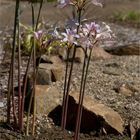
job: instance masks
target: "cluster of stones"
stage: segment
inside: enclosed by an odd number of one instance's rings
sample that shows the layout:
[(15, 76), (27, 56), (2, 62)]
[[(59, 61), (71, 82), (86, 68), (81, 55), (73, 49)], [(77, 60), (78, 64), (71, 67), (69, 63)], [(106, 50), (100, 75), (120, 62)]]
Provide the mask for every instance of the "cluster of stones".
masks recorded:
[[(61, 93), (64, 91), (59, 92), (59, 90), (55, 87), (54, 87), (52, 83), (58, 81), (63, 80), (65, 71), (65, 67), (66, 55), (65, 49), (61, 50), (60, 50), (58, 55), (48, 57), (47, 55), (42, 56), (41, 62), (39, 65), (37, 80), (36, 90), (37, 110), (37, 114), (45, 114), (52, 117), (56, 116), (55, 117), (59, 118), (59, 122), (61, 119), (61, 110), (57, 115), (58, 110), (60, 110), (62, 103), (63, 94)], [(124, 126), (124, 123), (120, 115), (112, 109), (94, 99), (89, 96), (85, 95), (84, 99), (83, 108), (83, 114), (82, 119), (81, 130), (86, 131), (98, 130), (100, 129), (103, 133), (107, 134), (111, 133), (116, 134), (123, 134), (124, 129), (123, 124)], [(74, 91), (69, 94), (69, 104), (68, 111), (67, 126), (72, 128), (73, 129), (74, 129), (77, 109), (79, 96), (79, 92)], [(114, 57), (113, 56), (106, 52), (101, 48), (100, 47), (96, 48), (96, 46), (93, 50), (92, 55), (92, 60), (103, 59), (108, 59), (112, 57)], [(84, 53), (79, 47), (76, 52), (75, 61), (75, 63), (83, 63)]]

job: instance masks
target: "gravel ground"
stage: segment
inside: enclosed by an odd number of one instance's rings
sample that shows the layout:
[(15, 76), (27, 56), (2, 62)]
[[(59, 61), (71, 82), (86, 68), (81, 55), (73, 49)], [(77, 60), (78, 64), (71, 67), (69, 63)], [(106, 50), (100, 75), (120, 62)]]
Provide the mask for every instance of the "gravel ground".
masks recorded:
[[(106, 60), (95, 60), (97, 61), (92, 60), (90, 64), (85, 94), (86, 94), (98, 100), (118, 112), (121, 116), (125, 123), (124, 127), (128, 125), (130, 121), (135, 125), (140, 122), (140, 79), (140, 56), (113, 56), (113, 58)], [(40, 139), (53, 140), (71, 140), (73, 136), (73, 132), (67, 131), (62, 132), (60, 128), (54, 124), (51, 119), (45, 116), (40, 116), (42, 117), (38, 117), (36, 134), (37, 134), (35, 139), (40, 140)], [(9, 53), (7, 53), (5, 59), (5, 61), (1, 61), (0, 74), (1, 78), (0, 79), (0, 87), (1, 85), (0, 94), (0, 121), (5, 120), (4, 116), (6, 111), (4, 107), (6, 103), (6, 100), (2, 98), (5, 97), (7, 88), (8, 72), (10, 64)], [(111, 24), (112, 27), (116, 34), (118, 38), (117, 37), (118, 46), (122, 45), (126, 45), (133, 42), (132, 40), (138, 42), (139, 34), (139, 30), (132, 28), (125, 28), (121, 26)], [(117, 136), (111, 135), (101, 136), (100, 134), (91, 133), (87, 134), (81, 134), (80, 137), (81, 140), (129, 140), (129, 137), (125, 135), (121, 136)], [(7, 129), (3, 129), (3, 125), (0, 124), (0, 138), (5, 140), (16, 139), (34, 139), (34, 137), (25, 138), (20, 134)], [(71, 90), (79, 90), (82, 65), (77, 63), (74, 65), (74, 69)], [(116, 92), (114, 89), (121, 84), (127, 84), (131, 85), (135, 88), (138, 89), (137, 92), (133, 92), (132, 96), (127, 96), (121, 93)], [(52, 84), (57, 87), (62, 93), (63, 81), (57, 82)], [(22, 63), (22, 74), (24, 74), (26, 64), (24, 56)], [(123, 37), (121, 39), (120, 33)], [(7, 55), (8, 54), (8, 58)]]
[[(121, 114), (121, 115), (126, 122), (126, 125), (130, 119), (138, 121), (140, 121), (140, 80), (139, 82), (140, 74), (140, 56), (114, 56), (114, 58), (107, 60), (103, 60), (91, 61), (88, 75), (86, 88), (85, 93), (90, 96), (97, 99), (108, 106), (109, 106)], [(128, 95), (128, 97), (120, 93), (115, 92), (114, 88), (119, 85), (124, 83), (132, 85), (137, 88), (139, 89), (139, 91), (134, 93), (130, 98)], [(71, 89), (79, 90), (81, 74), (82, 65), (78, 64), (76, 64), (74, 69), (72, 81), (72, 85)], [(58, 82), (55, 84), (62, 85), (58, 87), (62, 87), (63, 83)]]
[[(86, 94), (100, 101), (99, 102), (103, 103), (118, 112), (121, 116), (125, 123), (126, 127), (131, 120), (135, 124), (140, 121), (140, 80), (139, 82), (140, 74), (140, 66), (139, 64), (140, 56), (115, 56), (111, 59), (107, 60), (103, 60), (91, 61), (90, 65), (89, 70), (86, 88), (85, 94)], [(37, 140), (43, 139), (50, 140), (67, 140), (72, 139), (74, 133), (70, 131), (66, 131), (62, 132), (60, 128), (53, 123), (51, 119), (46, 116), (38, 116), (36, 133), (38, 134), (36, 137)], [(129, 137), (125, 135), (121, 136), (116, 136), (112, 135), (102, 136), (99, 134), (93, 135), (95, 134), (90, 133), (88, 134), (81, 134), (80, 136), (82, 140), (129, 140)], [(134, 95), (131, 96), (127, 96), (123, 94), (115, 92), (114, 87), (122, 83), (131, 84), (139, 89), (139, 91), (132, 94)], [(71, 89), (74, 90), (78, 90), (79, 88), (81, 71), (82, 65), (80, 64), (75, 64), (74, 69)], [(22, 136), (20, 134), (16, 135), (15, 132), (5, 129), (1, 127), (0, 132), (0, 137), (2, 138), (4, 137), (8, 139), (10, 137), (17, 139)], [(53, 83), (56, 87), (57, 86), (61, 93), (62, 89), (63, 83), (64, 82), (60, 81), (59, 82)], [(22, 139), (33, 139), (33, 137), (28, 138), (22, 137)], [(6, 131), (10, 132), (6, 134), (5, 133)]]
[[(125, 123), (125, 128), (131, 120), (135, 127), (140, 121), (140, 60), (140, 56), (115, 56), (111, 59), (107, 60), (103, 60), (91, 61), (88, 76), (85, 94), (86, 94), (98, 100), (118, 112), (121, 116)], [(71, 140), (73, 137), (73, 132), (69, 131), (61, 131), (60, 127), (55, 125), (49, 117), (45, 116), (38, 116), (37, 121), (36, 137), (25, 137), (19, 133), (13, 131), (10, 126), (6, 127), (6, 124), (0, 123), (0, 138), (2, 140), (12, 140), (21, 139), (30, 140), (34, 139), (39, 140)], [(3, 44), (1, 40), (4, 34), (9, 35), (9, 26), (11, 27), (13, 25), (14, 3), (8, 0), (1, 0), (0, 15), (1, 20), (0, 25), (0, 78), (0, 122), (5, 120), (5, 108), (6, 100), (2, 98), (4, 98), (7, 87), (8, 73), (9, 64), (9, 60), (7, 57), (4, 62), (2, 57), (3, 53), (2, 50)], [(125, 0), (123, 2), (120, 0), (107, 0), (108, 4), (105, 5), (105, 9), (99, 10), (98, 8), (93, 10), (93, 13), (89, 8), (89, 15), (90, 17), (95, 13), (97, 17), (93, 17), (98, 20), (106, 20), (106, 17), (111, 17), (111, 11), (120, 11), (139, 10), (138, 0), (131, 1)], [(140, 34), (139, 29), (129, 28), (112, 24), (111, 25), (114, 31), (117, 36), (117, 46), (121, 46), (126, 45), (130, 43), (135, 42), (139, 43)], [(92, 132), (88, 134), (80, 134), (80, 140), (131, 140), (125, 133), (123, 136), (119, 136), (109, 135), (103, 136), (96, 133)], [(62, 13), (58, 10), (53, 13), (50, 11), (55, 8), (49, 5), (47, 6), (48, 12), (46, 12), (46, 4), (41, 15), (46, 19), (48, 19), (54, 22), (59, 19), (60, 24), (69, 14), (69, 10), (64, 12), (65, 13), (62, 17)], [(82, 65), (77, 63), (74, 67), (74, 71), (72, 81), (72, 90), (78, 90), (80, 83), (80, 78)], [(133, 92), (132, 96), (127, 96), (121, 93), (116, 92), (114, 89), (121, 84), (128, 84), (138, 89), (137, 92)], [(29, 6), (26, 2), (22, 4), (23, 13), (22, 17), (24, 23), (30, 23), (30, 15)], [(62, 93), (63, 81), (57, 82), (52, 84), (57, 87)], [(26, 64), (23, 60), (23, 69), (22, 74), (24, 73)], [(5, 13), (8, 16), (5, 19)], [(7, 8), (9, 12), (7, 14)], [(140, 124), (137, 126), (140, 127)], [(133, 27), (133, 25), (130, 26)]]

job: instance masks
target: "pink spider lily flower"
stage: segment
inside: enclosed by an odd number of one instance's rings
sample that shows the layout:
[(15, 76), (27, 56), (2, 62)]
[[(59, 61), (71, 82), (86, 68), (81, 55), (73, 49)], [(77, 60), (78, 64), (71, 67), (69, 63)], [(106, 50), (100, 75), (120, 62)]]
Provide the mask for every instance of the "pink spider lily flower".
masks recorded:
[(43, 33), (43, 31), (41, 30), (34, 32), (34, 35), (36, 39), (39, 39)]
[(70, 4), (70, 0), (58, 0), (57, 3), (58, 1), (58, 6), (56, 7), (60, 8), (63, 8)]
[(91, 3), (97, 6), (103, 7), (103, 5), (100, 1), (102, 0), (91, 0)]
[(90, 48), (93, 47), (96, 42), (103, 41), (108, 41), (106, 40), (110, 41), (112, 40), (114, 36), (112, 31), (110, 27), (111, 26), (109, 26), (105, 23), (103, 21), (102, 26), (100, 26), (94, 22), (90, 22), (92, 23), (85, 24), (85, 25), (81, 27), (80, 34), (79, 32), (80, 38), (78, 40), (80, 45), (85, 48), (86, 47)]
[(87, 36), (92, 36), (90, 35), (95, 36), (99, 31), (100, 33), (100, 26), (94, 22), (90, 22), (92, 23), (87, 24), (86, 23), (82, 29), (84, 35)]
[(80, 45), (85, 48), (85, 47), (89, 48), (93, 45), (92, 44), (88, 37), (84, 36), (86, 37), (82, 37), (78, 40)]
[(105, 40), (110, 40), (113, 36), (114, 38), (114, 35), (110, 27), (110, 26), (103, 22), (102, 25), (103, 23), (103, 27), (102, 27), (100, 32), (98, 34), (97, 32), (96, 39), (97, 40), (102, 40), (100, 41)]
[(61, 37), (61, 36), (57, 29), (59, 28), (55, 27), (54, 29), (49, 31), (48, 34), (55, 38), (60, 39)]
[(76, 44), (77, 46), (77, 42), (76, 39), (80, 38), (79, 37), (79, 34), (78, 36), (74, 30), (66, 29), (66, 33), (61, 33), (64, 37), (62, 41), (65, 42), (67, 42), (71, 44)]
[(100, 30), (100, 26), (94, 22), (90, 22), (92, 23), (84, 24), (80, 29), (80, 34), (79, 32), (80, 38), (78, 40), (80, 45), (85, 48), (85, 47), (89, 48), (93, 47), (96, 40), (95, 39), (98, 32), (99, 34)]

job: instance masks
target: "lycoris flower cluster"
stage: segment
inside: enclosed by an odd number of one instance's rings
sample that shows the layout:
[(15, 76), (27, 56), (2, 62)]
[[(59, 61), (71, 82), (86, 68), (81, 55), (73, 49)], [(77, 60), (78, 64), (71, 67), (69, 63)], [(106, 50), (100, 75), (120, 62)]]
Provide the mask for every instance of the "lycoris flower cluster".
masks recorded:
[[(82, 24), (82, 18), (80, 22), (79, 22), (77, 17), (80, 15), (77, 15), (76, 19), (70, 19), (72, 20), (68, 22), (68, 25), (65, 33), (62, 33), (63, 37), (62, 41), (67, 42), (69, 42), (69, 44), (77, 45), (82, 47), (85, 48), (85, 47), (92, 48), (97, 42), (107, 40), (112, 38), (113, 34), (110, 28), (107, 24), (103, 22), (101, 25), (97, 24), (94, 22)], [(83, 11), (84, 11), (85, 5), (91, 3), (97, 6), (103, 7), (103, 5), (101, 2), (101, 0), (58, 0), (58, 7), (63, 8), (69, 5), (73, 5), (76, 10), (77, 8), (77, 14), (78, 14)]]
[(84, 48), (86, 47), (91, 48), (95, 45), (94, 44), (100, 41), (105, 41), (112, 38), (113, 36), (112, 29), (111, 31), (110, 26), (103, 22), (101, 27), (100, 25), (95, 23), (96, 22), (93, 22), (89, 23), (85, 23), (85, 24), (80, 26), (78, 35), (76, 32), (76, 29), (70, 28), (72, 29), (66, 29), (66, 32), (61, 34), (63, 35), (63, 37), (62, 41), (67, 42), (69, 42), (69, 44), (73, 44), (74, 46), (74, 44), (80, 46)]
[(74, 45), (72, 44), (78, 45), (78, 44), (76, 40), (77, 39), (80, 37), (77, 33), (76, 35), (76, 31), (71, 29), (66, 29), (66, 33), (62, 33), (62, 34), (64, 37), (62, 41), (65, 42), (69, 43), (70, 46)]

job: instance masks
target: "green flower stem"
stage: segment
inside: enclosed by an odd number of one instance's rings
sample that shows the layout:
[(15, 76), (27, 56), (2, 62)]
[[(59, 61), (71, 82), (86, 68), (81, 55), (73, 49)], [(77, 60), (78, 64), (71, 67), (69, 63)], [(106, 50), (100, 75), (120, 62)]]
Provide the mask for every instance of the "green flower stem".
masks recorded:
[[(32, 128), (32, 135), (34, 135), (35, 131), (35, 120), (36, 106), (36, 97), (35, 92), (36, 78), (36, 50), (35, 39), (33, 36), (33, 50), (34, 48), (33, 55), (33, 73), (34, 77), (33, 84), (33, 113)], [(35, 33), (35, 25), (34, 21), (35, 23), (34, 19), (34, 17), (32, 23), (33, 21), (33, 30)], [(32, 8), (33, 18), (34, 16), (34, 8), (32, 4)]]
[[(33, 42), (32, 46), (33, 50), (33, 71), (34, 75), (33, 80), (33, 87), (30, 98), (29, 103), (27, 115), (27, 119), (26, 134), (28, 137), (29, 133), (29, 118), (31, 109), (32, 101), (33, 101), (33, 102), (33, 106), (34, 105), (36, 104), (34, 103), (35, 101), (32, 100), (34, 99), (33, 98), (35, 94), (35, 78), (36, 64), (34, 64), (35, 62), (34, 58), (35, 60), (35, 39), (33, 36)], [(33, 33), (35, 30), (35, 25), (34, 27), (35, 22), (34, 11), (34, 7), (33, 3), (31, 3), (32, 15), (32, 23)], [(35, 110), (33, 110), (33, 121), (35, 118)], [(32, 125), (32, 129), (33, 131), (33, 126)], [(34, 132), (31, 133), (33, 134)]]
[(21, 121), (22, 131), (23, 129), (23, 123), (24, 109), (25, 96), (27, 89), (27, 84), (28, 74), (29, 70), (32, 57), (33, 51), (33, 49), (31, 49), (30, 57), (29, 57), (26, 70), (23, 83), (24, 83), (23, 86), (24, 84), (23, 89), (22, 101), (21, 110), (21, 117), (22, 123)]
[[(32, 135), (34, 135), (35, 131), (35, 121), (36, 105), (36, 100), (35, 91), (36, 79), (39, 66), (39, 64), (36, 68), (36, 51), (35, 38), (33, 38), (33, 48), (32, 46), (33, 52), (32, 50), (33, 56), (33, 74), (34, 72), (33, 76), (34, 74), (33, 83), (33, 88), (32, 90), (30, 99), (29, 104), (27, 116), (27, 122), (26, 131), (26, 135), (29, 135), (29, 118), (32, 102), (33, 99), (33, 113), (32, 128)], [(35, 12), (33, 4), (31, 4), (32, 10), (32, 19), (33, 31), (36, 31), (37, 30), (40, 16), (43, 3), (43, 0), (41, 0), (40, 5), (40, 6), (37, 19), (36, 23), (36, 27), (35, 25), (34, 10)], [(40, 63), (41, 58), (40, 56), (39, 63)]]
[(41, 0), (39, 10), (37, 20), (35, 30), (37, 30), (40, 17), (41, 11), (43, 4), (44, 0)]
[(63, 97), (62, 110), (62, 116), (61, 123), (61, 127), (64, 128), (64, 120), (63, 122), (64, 119), (64, 114), (65, 108), (64, 104), (65, 106), (66, 94), (67, 83), (68, 73), (68, 67), (69, 61), (68, 63), (69, 59), (70, 49), (69, 47), (67, 50), (67, 56), (66, 65), (65, 78), (64, 84)]
[(84, 61), (83, 65), (82, 74), (81, 80), (80, 91), (79, 100), (77, 114), (76, 125), (75, 129), (74, 140), (78, 140), (78, 138), (77, 138), (79, 133), (79, 129), (80, 117), (80, 113), (82, 101), (81, 99), (84, 97), (82, 97), (83, 87), (84, 81), (85, 71), (87, 58), (86, 53), (87, 55), (87, 49), (86, 47)]
[(14, 122), (16, 126), (17, 124), (17, 119), (15, 109), (14, 94), (14, 66), (15, 58), (16, 42), (16, 38), (17, 22), (19, 17), (18, 12), (19, 14), (18, 10), (19, 12), (19, 0), (16, 0), (15, 13), (14, 28), (13, 44), (11, 45), (13, 46), (12, 50), (12, 54), (11, 61), (10, 70), (8, 82), (8, 87), (7, 102), (7, 122), (10, 123), (10, 111), (11, 107), (10, 103), (11, 101), (10, 102), (11, 95), (11, 91), (12, 93), (12, 102), (13, 110)]
[[(91, 56), (92, 49), (90, 49), (90, 53), (88, 58), (86, 66), (84, 66), (83, 67), (84, 71), (83, 69), (84, 72), (82, 74), (81, 85), (80, 90), (81, 88), (80, 92), (80, 96), (79, 98), (78, 109), (77, 113), (76, 128), (75, 133), (74, 140), (79, 140), (79, 135), (81, 122), (82, 116), (83, 102), (85, 90), (86, 81), (88, 72), (89, 64)], [(83, 83), (82, 81), (83, 79)], [(86, 67), (86, 70), (85, 68)]]
[(79, 29), (81, 25), (81, 19), (82, 9), (79, 9), (78, 12), (78, 22), (77, 31), (77, 35), (79, 33)]
[[(22, 122), (21, 117), (21, 102), (22, 98), (21, 87), (21, 68), (20, 70), (21, 64), (21, 54), (20, 39), (20, 24), (19, 26), (20, 21), (20, 17), (19, 16), (18, 25), (18, 34), (17, 39), (18, 43), (17, 41), (18, 47), (18, 121), (19, 129), (20, 131), (22, 127), (21, 124), (21, 120)], [(19, 10), (18, 12), (20, 12)]]
[(70, 69), (70, 71), (68, 79), (67, 88), (66, 93), (66, 97), (64, 103), (65, 110), (64, 113), (64, 118), (63, 125), (62, 129), (65, 129), (66, 125), (67, 113), (68, 107), (69, 93), (70, 86), (72, 75), (73, 68), (74, 62), (76, 51), (76, 46), (74, 46), (74, 50), (71, 64)]
[[(66, 126), (67, 115), (68, 107), (69, 93), (70, 86), (72, 74), (74, 62), (76, 52), (76, 48), (78, 47), (74, 46), (74, 49), (72, 58), (72, 62), (71, 63), (69, 75), (67, 85), (67, 89), (65, 95), (64, 102), (63, 100), (64, 104), (63, 103), (64, 107), (61, 108), (64, 108), (64, 113), (62, 110), (63, 115), (62, 113), (62, 129), (64, 130)], [(80, 9), (77, 11), (78, 15), (78, 19), (77, 34), (78, 34), (81, 23), (81, 15), (82, 9)]]
[[(83, 71), (81, 80), (80, 93), (79, 101), (78, 106), (77, 116), (76, 125), (75, 133), (74, 140), (79, 140), (79, 135), (81, 122), (82, 116), (83, 102), (85, 91), (86, 82), (87, 78), (88, 70), (90, 61), (91, 59), (92, 49), (91, 47), (90, 51), (86, 66), (83, 65), (83, 70), (85, 66), (87, 68), (84, 70)], [(93, 43), (93, 48), (94, 46), (97, 42), (96, 40), (94, 44)], [(85, 76), (84, 74), (85, 72)]]
[[(27, 81), (29, 69), (32, 57), (34, 48), (34, 45), (31, 49), (30, 55), (28, 61), (26, 70), (23, 83), (24, 83), (23, 93), (22, 102), (21, 110), (22, 114), (21, 112), (22, 124), (22, 130), (23, 128), (23, 122), (24, 108), (25, 97), (27, 85)], [(37, 19), (36, 23), (35, 32), (37, 29), (40, 17), (42, 7), (43, 1), (44, 0), (41, 0), (40, 5), (40, 6)], [(29, 119), (28, 117), (27, 121), (28, 123)], [(26, 129), (27, 132), (25, 133), (29, 133), (28, 132)]]

